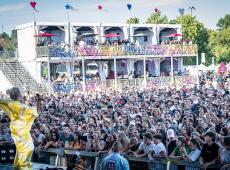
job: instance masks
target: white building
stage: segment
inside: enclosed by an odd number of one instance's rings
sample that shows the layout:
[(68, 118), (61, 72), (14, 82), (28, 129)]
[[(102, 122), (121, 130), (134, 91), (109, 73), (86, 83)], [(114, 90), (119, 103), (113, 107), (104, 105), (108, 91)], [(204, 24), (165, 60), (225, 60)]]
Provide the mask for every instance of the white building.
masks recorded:
[[(197, 51), (196, 47), (182, 47), (182, 44), (166, 45), (158, 45), (161, 43), (172, 39), (166, 36), (175, 33), (182, 34), (181, 25), (171, 24), (126, 24), (104, 23), (100, 24), (96, 23), (69, 23), (71, 24), (55, 22), (39, 22), (35, 24), (31, 23), (16, 26), (18, 41), (18, 55), (21, 62), (29, 71), (34, 78), (39, 82), (41, 81), (42, 64), (49, 63), (50, 73), (54, 77), (60, 64), (65, 67), (65, 71), (69, 76), (73, 75), (75, 68), (75, 62), (81, 63), (83, 57), (86, 66), (89, 63), (96, 62), (99, 68), (99, 74), (101, 79), (105, 79), (109, 70), (120, 74), (127, 75), (134, 71), (141, 74), (146, 74), (146, 71), (153, 76), (159, 76), (161, 72), (168, 71), (171, 63), (171, 67), (174, 67), (174, 71), (183, 70), (183, 57), (197, 55)], [(43, 33), (55, 34), (53, 36), (47, 37), (34, 36)], [(174, 37), (179, 41), (183, 37)], [(110, 42), (115, 42), (116, 45), (111, 45)], [(132, 43), (136, 45), (129, 45)]]

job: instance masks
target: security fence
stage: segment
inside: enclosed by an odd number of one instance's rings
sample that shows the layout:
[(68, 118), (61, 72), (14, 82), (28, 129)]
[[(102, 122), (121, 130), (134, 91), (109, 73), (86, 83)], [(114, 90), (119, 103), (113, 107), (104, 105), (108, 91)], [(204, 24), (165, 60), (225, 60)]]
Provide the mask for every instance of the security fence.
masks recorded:
[[(55, 154), (56, 158), (60, 157), (66, 161), (65, 166), (70, 166), (71, 164), (78, 169), (97, 170), (99, 170), (103, 159), (108, 155), (106, 154), (99, 154), (94, 152), (90, 152), (80, 151), (80, 152), (73, 150), (65, 150), (61, 156), (60, 153), (58, 149), (47, 149), (49, 150), (44, 150), (40, 151), (41, 154), (43, 158), (43, 160), (46, 160), (45, 164), (46, 163), (52, 163), (48, 161), (50, 156)], [(185, 169), (186, 170), (199, 170), (200, 166), (198, 162), (192, 163), (192, 164), (187, 162), (187, 161), (182, 160), (166, 159), (155, 159), (154, 161), (150, 161), (147, 157), (139, 158), (134, 157), (129, 155), (123, 155), (128, 161), (131, 170), (181, 170)], [(221, 165), (216, 164), (209, 167), (211, 169), (220, 169)]]
[[(132, 89), (153, 88), (157, 88), (159, 87), (164, 88), (168, 87), (172, 85), (171, 77), (167, 76), (169, 77), (153, 77), (147, 78), (146, 82), (146, 86), (145, 83), (144, 78), (122, 79), (117, 79), (117, 88), (116, 90), (120, 90), (120, 91), (128, 89)], [(115, 90), (115, 82), (114, 79), (110, 80), (103, 81), (97, 80), (90, 80), (86, 81), (86, 91), (90, 92), (91, 91), (102, 91)], [(68, 93), (72, 91), (83, 91), (83, 82), (69, 83), (58, 82), (53, 84), (52, 85), (53, 91), (56, 92), (64, 92)], [(193, 86), (198, 83), (197, 82), (197, 76), (175, 76), (174, 79), (174, 85), (179, 88), (180, 88), (185, 85)]]

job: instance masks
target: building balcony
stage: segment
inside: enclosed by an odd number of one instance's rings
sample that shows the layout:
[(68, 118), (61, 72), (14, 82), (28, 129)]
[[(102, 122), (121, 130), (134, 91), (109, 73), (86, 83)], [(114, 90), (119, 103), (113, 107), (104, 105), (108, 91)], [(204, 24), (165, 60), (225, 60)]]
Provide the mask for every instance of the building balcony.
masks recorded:
[(174, 56), (172, 57), (179, 57), (196, 56), (197, 54), (197, 45), (195, 44), (168, 44), (166, 45), (150, 45), (146, 46), (128, 45), (116, 45), (104, 46), (106, 45), (98, 46), (91, 46), (83, 47), (77, 46), (73, 49), (71, 50), (59, 47), (54, 46), (46, 47), (37, 47), (37, 56), (38, 58), (43, 57), (74, 58), (82, 58), (83, 55), (85, 59), (113, 59), (116, 55), (116, 58), (137, 58), (145, 56), (148, 58), (149, 57), (154, 57), (161, 58)]

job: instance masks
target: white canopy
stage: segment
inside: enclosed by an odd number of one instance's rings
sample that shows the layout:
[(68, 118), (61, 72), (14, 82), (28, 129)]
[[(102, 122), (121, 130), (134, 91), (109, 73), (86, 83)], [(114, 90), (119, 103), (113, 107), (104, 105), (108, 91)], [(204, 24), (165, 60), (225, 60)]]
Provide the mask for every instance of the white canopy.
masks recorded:
[(210, 64), (212, 65), (208, 66), (207, 70), (212, 71), (214, 71), (216, 67), (214, 64)]
[(201, 71), (207, 71), (208, 69), (208, 67), (203, 64), (201, 64), (198, 66), (198, 70)]

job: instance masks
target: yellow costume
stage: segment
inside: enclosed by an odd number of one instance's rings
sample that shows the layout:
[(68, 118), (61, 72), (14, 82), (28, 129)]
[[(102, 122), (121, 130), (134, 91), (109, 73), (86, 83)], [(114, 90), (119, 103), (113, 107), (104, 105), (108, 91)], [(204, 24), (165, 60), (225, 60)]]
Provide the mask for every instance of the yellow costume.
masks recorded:
[(14, 166), (15, 168), (26, 169), (30, 169), (30, 161), (33, 153), (34, 147), (33, 141), (30, 134), (31, 127), (33, 123), (33, 122), (37, 115), (37, 111), (35, 107), (30, 107), (17, 101), (12, 101), (0, 100), (0, 106), (10, 119), (11, 120), (10, 125), (11, 135), (15, 143), (16, 147), (16, 155), (14, 161)]

